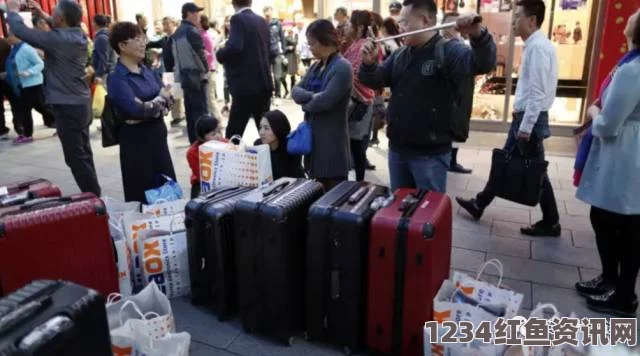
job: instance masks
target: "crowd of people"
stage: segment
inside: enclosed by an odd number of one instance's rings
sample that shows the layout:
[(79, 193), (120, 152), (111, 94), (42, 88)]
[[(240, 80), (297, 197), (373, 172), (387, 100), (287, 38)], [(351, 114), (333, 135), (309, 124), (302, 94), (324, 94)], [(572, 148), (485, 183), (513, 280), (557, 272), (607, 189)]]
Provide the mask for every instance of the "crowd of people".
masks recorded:
[[(472, 14), (446, 13), (442, 22), (456, 22), (449, 30), (421, 32), (396, 39), (373, 40), (438, 25), (437, 10), (434, 0), (407, 0), (390, 4), (391, 16), (385, 19), (371, 11), (336, 9), (333, 21), (319, 18), (305, 27), (301, 22), (285, 26), (268, 6), (261, 16), (251, 10), (251, 0), (231, 0), (236, 14), (225, 19), (222, 29), (202, 14), (204, 9), (191, 2), (183, 5), (180, 22), (169, 16), (156, 25), (156, 36), (149, 40), (145, 15), (139, 15), (134, 22), (111, 23), (109, 16), (97, 15), (93, 20), (97, 31), (93, 45), (82, 27), (82, 9), (75, 1), (61, 0), (50, 17), (33, 1), (35, 29), (27, 27), (19, 13), (20, 1), (10, 0), (6, 3), (11, 34), (0, 45), (3, 72), (0, 89), (11, 105), (18, 144), (30, 143), (33, 130), (32, 108), (41, 112), (48, 127), (55, 127), (67, 162), (81, 191), (101, 195), (89, 139), (92, 85), (106, 85), (108, 98), (118, 118), (118, 139), (125, 200), (145, 202), (145, 191), (155, 187), (160, 174), (176, 179), (163, 118), (171, 112), (173, 126), (185, 119), (190, 147), (186, 156), (192, 171), (192, 196), (199, 194), (198, 146), (210, 140), (226, 141), (237, 135), (242, 136), (252, 117), (261, 137), (256, 143), (270, 145), (274, 177), (306, 177), (318, 180), (328, 189), (347, 179), (350, 170), (355, 168), (355, 180), (364, 181), (366, 169), (376, 169), (367, 160), (367, 147), (378, 142), (377, 132), (386, 125), (389, 142), (388, 160), (391, 188), (412, 187), (446, 193), (447, 172), (471, 173), (457, 161), (457, 147), (468, 138), (475, 76), (495, 70), (497, 47), (488, 29)], [(591, 308), (620, 315), (634, 315), (638, 304), (634, 289), (640, 263), (633, 253), (640, 245), (640, 206), (633, 197), (640, 195), (633, 180), (640, 172), (640, 97), (639, 18), (637, 11), (625, 29), (630, 49), (604, 84), (599, 100), (587, 111), (592, 124), (581, 144), (582, 165), (576, 182), (579, 198), (592, 206), (591, 218), (603, 267), (603, 274), (594, 280), (575, 284)], [(558, 75), (557, 56), (553, 45), (540, 29), (547, 11), (542, 0), (521, 0), (516, 3), (514, 30), (525, 42), (511, 125), (503, 150), (532, 159), (545, 159), (544, 142), (550, 135), (548, 113), (556, 94)], [(288, 153), (286, 141), (293, 128), (285, 114), (271, 108), (288, 95), (299, 107), (312, 135), (311, 151), (303, 157)], [(562, 230), (551, 180), (544, 174), (540, 204), (543, 220), (521, 229), (522, 234), (534, 236), (559, 236)], [(490, 184), (473, 199), (456, 198), (462, 208), (478, 220), (497, 194)], [(217, 73), (224, 70), (224, 108), (217, 109)], [(228, 114), (228, 123), (223, 131), (222, 114)], [(1, 121), (0, 135), (9, 131)], [(172, 82), (164, 74), (172, 73)]]

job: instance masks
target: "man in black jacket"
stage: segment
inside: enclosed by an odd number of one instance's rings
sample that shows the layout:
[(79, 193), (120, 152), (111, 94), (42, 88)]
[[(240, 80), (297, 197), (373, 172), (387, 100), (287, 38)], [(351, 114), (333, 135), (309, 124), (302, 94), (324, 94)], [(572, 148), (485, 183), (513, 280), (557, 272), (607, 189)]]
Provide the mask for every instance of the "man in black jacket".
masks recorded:
[(273, 87), (269, 66), (269, 58), (270, 36), (268, 26), (264, 19), (250, 10), (251, 0), (231, 0), (236, 12), (230, 19), (230, 31), (229, 38), (224, 47), (217, 51), (217, 60), (225, 67), (229, 89), (233, 99), (228, 126), (226, 130), (226, 137), (229, 138), (236, 134), (243, 135), (249, 117), (253, 116), (257, 128), (264, 113), (269, 110)]
[[(452, 140), (451, 129), (454, 98), (454, 91), (450, 83), (473, 74), (490, 72), (496, 65), (496, 45), (485, 27), (480, 24), (474, 24), (475, 14), (469, 14), (459, 18), (456, 25), (459, 32), (470, 35), (471, 48), (457, 41), (449, 41), (442, 45), (446, 70), (441, 69), (436, 56), (438, 45), (443, 39), (438, 32), (427, 32), (405, 37), (406, 47), (396, 51), (381, 64), (377, 65), (378, 50), (372, 41), (363, 46), (362, 63), (358, 77), (362, 83), (374, 89), (380, 89), (387, 86), (391, 87), (391, 100), (388, 108), (389, 166), (392, 190), (403, 187), (427, 189), (445, 193), (447, 173), (450, 164)], [(426, 28), (437, 25), (437, 7), (434, 0), (405, 0), (400, 19), (400, 25), (403, 33)]]
[(195, 125), (198, 119), (209, 111), (206, 96), (208, 75), (209, 71), (202, 38), (197, 27), (200, 22), (201, 13), (204, 9), (193, 3), (185, 3), (182, 8), (182, 22), (171, 38), (171, 46), (166, 46), (172, 55), (164, 56), (166, 69), (169, 73), (174, 71), (175, 81), (179, 82), (184, 93), (184, 103), (186, 114), (189, 142), (193, 143), (197, 138), (195, 130)]

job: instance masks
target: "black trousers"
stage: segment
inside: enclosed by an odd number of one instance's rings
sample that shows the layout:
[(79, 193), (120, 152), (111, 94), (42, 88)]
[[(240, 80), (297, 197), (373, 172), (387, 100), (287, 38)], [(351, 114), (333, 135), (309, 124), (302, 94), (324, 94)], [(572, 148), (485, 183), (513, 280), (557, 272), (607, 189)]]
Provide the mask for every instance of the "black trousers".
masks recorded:
[(358, 140), (350, 139), (350, 148), (352, 155), (353, 164), (355, 169), (356, 175), (356, 181), (359, 182), (364, 181), (367, 160), (366, 155), (366, 149), (365, 144), (369, 145), (368, 144), (367, 140)]
[[(545, 159), (545, 152), (542, 138), (537, 136), (534, 130), (528, 142), (517, 141), (516, 132), (518, 125), (512, 125), (512, 129), (509, 132), (507, 140), (503, 149), (506, 151), (512, 151), (515, 156), (525, 155), (527, 157), (534, 157), (540, 159)], [(553, 188), (547, 174), (545, 174), (543, 182), (542, 195), (540, 201), (540, 205), (543, 215), (543, 224), (548, 227), (555, 225), (559, 222), (559, 215), (554, 193)], [(495, 193), (488, 183), (482, 192), (477, 194), (476, 199), (478, 206), (483, 209), (490, 205), (495, 197)]]
[(55, 118), (57, 132), (62, 146), (66, 164), (70, 168), (76, 182), (82, 192), (90, 192), (100, 196), (101, 190), (97, 177), (90, 143), (89, 130), (92, 113), (88, 99), (86, 104), (74, 105), (53, 105), (51, 109)]
[(125, 124), (119, 128), (118, 133), (120, 141), (120, 160), (122, 175), (124, 195), (126, 201), (135, 201), (146, 202), (145, 191), (151, 189), (156, 188), (162, 183), (160, 179), (161, 175), (166, 175), (175, 180), (176, 177), (167, 141), (167, 128), (162, 118), (133, 125)]
[(603, 278), (608, 282), (616, 285), (616, 293), (625, 300), (633, 300), (635, 296), (635, 284), (640, 266), (640, 259), (637, 254), (640, 249), (640, 215), (622, 215), (592, 206), (590, 213), (590, 220), (596, 235), (596, 241), (601, 261)]
[(190, 144), (194, 143), (197, 139), (195, 128), (197, 120), (208, 112), (208, 103), (206, 94), (207, 88), (204, 84), (200, 90), (184, 90), (184, 102), (188, 136)]
[(264, 93), (249, 96), (237, 97), (234, 96), (230, 111), (229, 121), (226, 130), (226, 138), (230, 138), (235, 135), (243, 136), (247, 123), (252, 116), (259, 131), (259, 123), (263, 116), (270, 108), (270, 104), (271, 94), (266, 92)]
[(51, 125), (56, 121), (51, 110), (45, 103), (45, 99), (42, 85), (32, 87), (22, 88), (20, 97), (18, 99), (18, 109), (21, 113), (18, 119), (19, 125), (22, 129), (21, 134), (30, 138), (33, 134), (33, 117), (32, 112), (34, 109), (42, 115), (45, 125)]

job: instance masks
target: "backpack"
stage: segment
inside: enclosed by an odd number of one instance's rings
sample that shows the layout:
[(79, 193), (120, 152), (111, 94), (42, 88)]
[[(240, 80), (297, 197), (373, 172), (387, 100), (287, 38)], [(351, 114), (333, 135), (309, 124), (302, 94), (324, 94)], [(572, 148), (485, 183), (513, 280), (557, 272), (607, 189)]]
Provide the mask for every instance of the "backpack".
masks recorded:
[[(451, 125), (451, 133), (453, 141), (458, 142), (464, 142), (468, 139), (469, 133), (470, 120), (473, 106), (473, 101), (475, 81), (475, 76), (470, 76), (459, 81), (455, 82), (450, 75), (447, 75), (449, 87), (454, 96)], [(448, 68), (444, 50), (445, 46), (450, 40), (442, 38), (435, 45), (436, 66), (447, 74)]]

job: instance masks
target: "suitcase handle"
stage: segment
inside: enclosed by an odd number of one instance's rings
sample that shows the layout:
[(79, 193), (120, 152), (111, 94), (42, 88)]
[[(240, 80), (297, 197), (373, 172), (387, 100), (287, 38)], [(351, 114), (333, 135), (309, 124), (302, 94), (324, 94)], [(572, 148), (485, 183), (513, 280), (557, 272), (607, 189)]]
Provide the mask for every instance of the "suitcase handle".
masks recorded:
[(229, 188), (226, 188), (211, 192), (203, 197), (208, 200), (222, 194), (226, 193), (239, 189), (239, 187), (233, 187)]
[(50, 203), (60, 203), (71, 202), (73, 201), (72, 197), (55, 197), (51, 198), (41, 198), (32, 200), (26, 203), (20, 207), (20, 211), (30, 210), (40, 206), (45, 206)]
[(290, 184), (289, 181), (284, 181), (286, 182), (282, 182), (276, 185), (270, 189), (264, 192), (263, 193), (263, 198), (265, 198), (276, 193), (280, 191)]
[(369, 189), (370, 188), (365, 187), (361, 187), (354, 193), (349, 197), (348, 202), (350, 205), (354, 205), (360, 201), (362, 199)]

